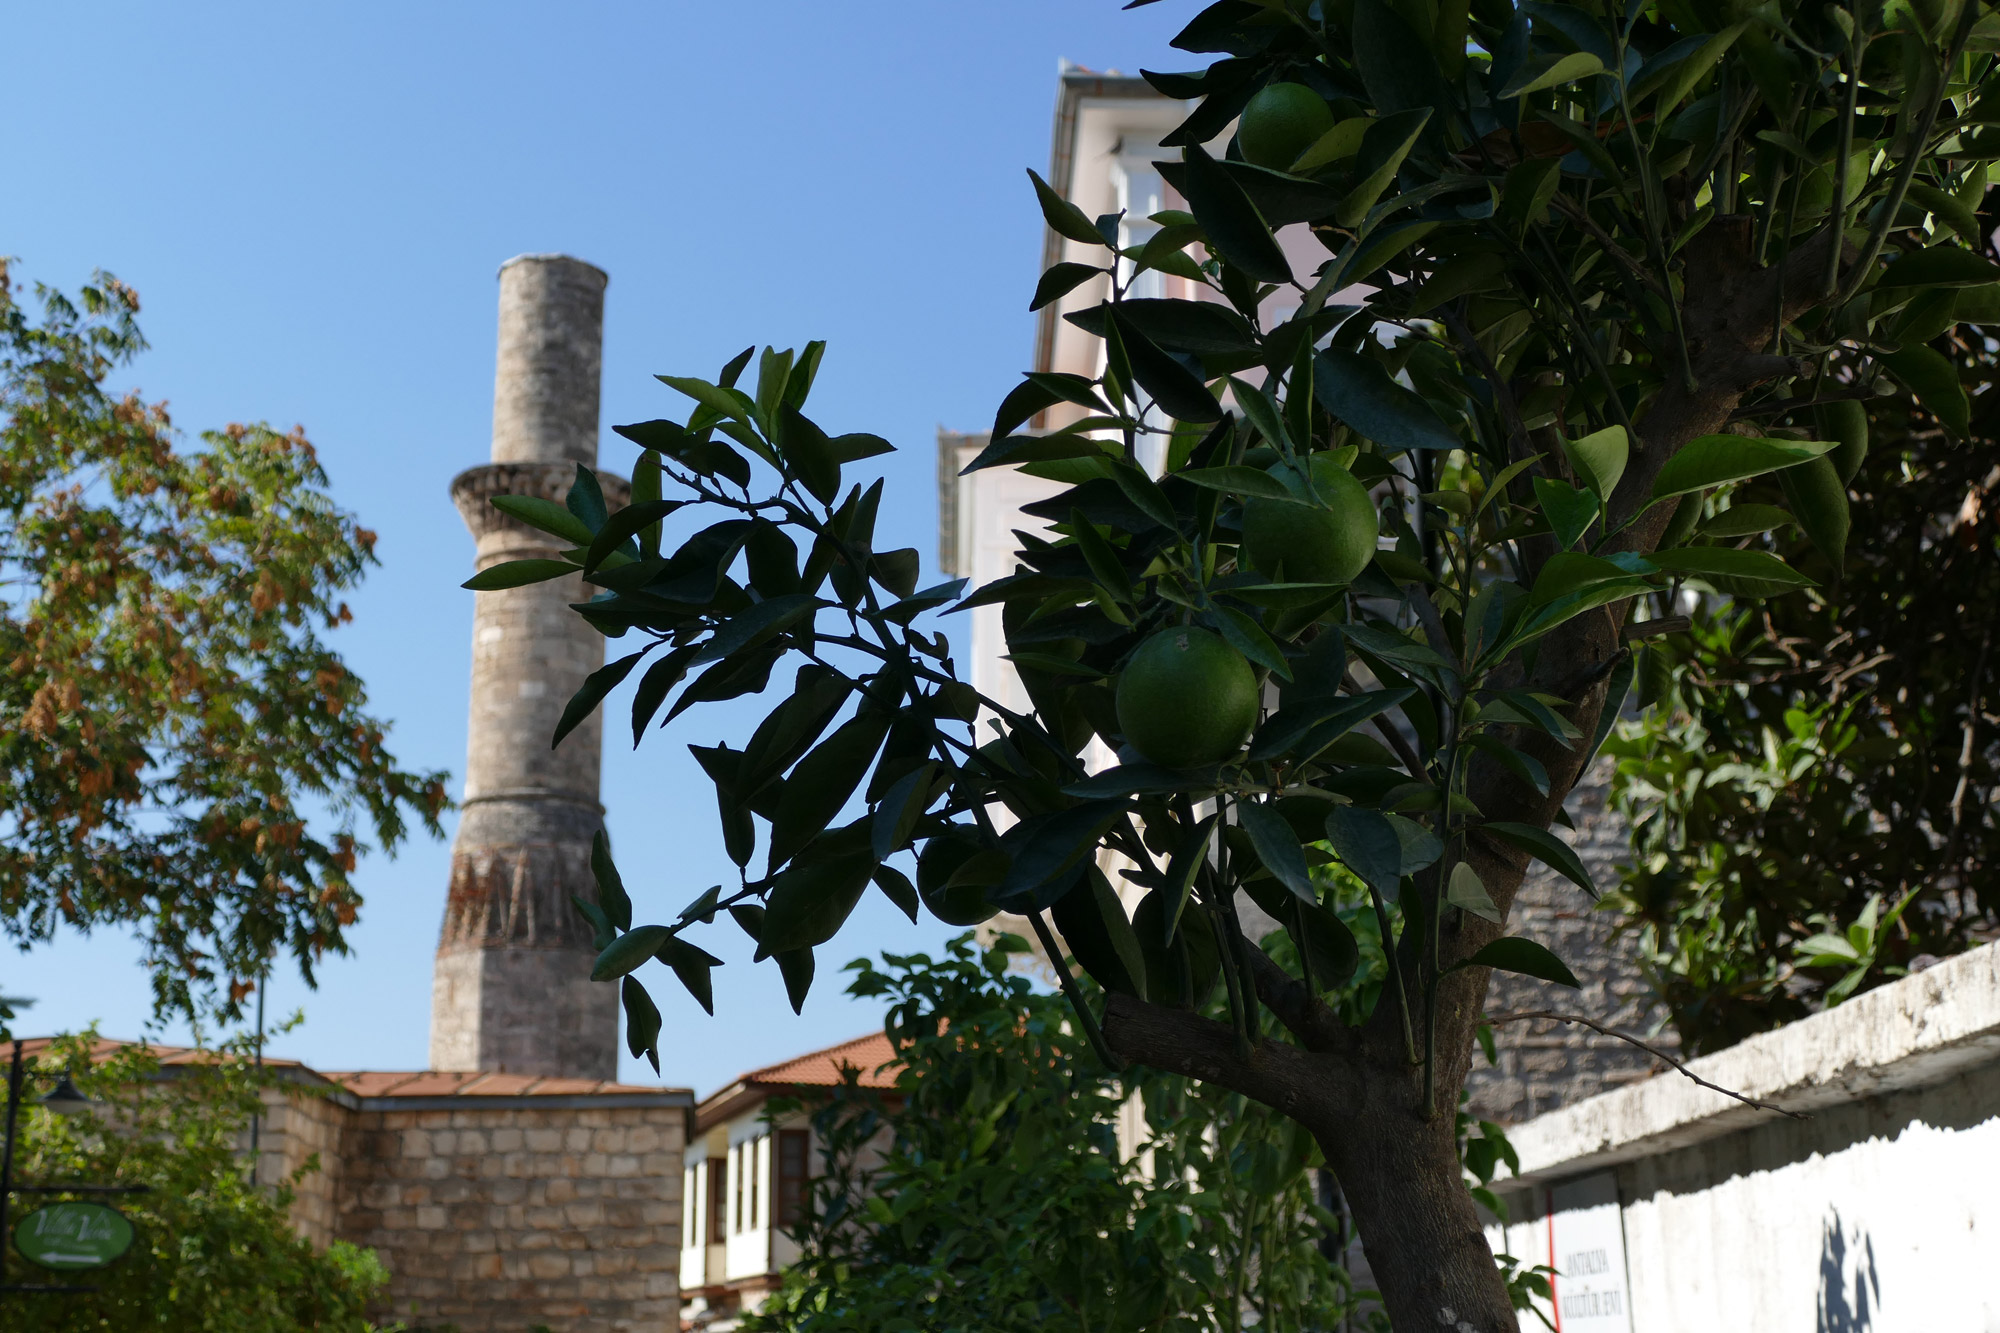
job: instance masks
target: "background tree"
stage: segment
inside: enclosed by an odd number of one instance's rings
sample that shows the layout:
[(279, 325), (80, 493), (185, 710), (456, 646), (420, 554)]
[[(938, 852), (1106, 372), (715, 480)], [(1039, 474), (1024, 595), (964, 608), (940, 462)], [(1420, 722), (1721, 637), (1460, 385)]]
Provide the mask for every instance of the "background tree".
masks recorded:
[[(1644, 964), (1688, 1050), (1714, 1050), (1901, 975), (1920, 959), (1942, 957), (1990, 940), (2000, 924), (1994, 877), (2000, 862), (2000, 725), (1993, 714), (1994, 612), (2000, 601), (2000, 534), (1992, 508), (2000, 477), (1994, 390), (2000, 366), (1986, 329), (1966, 326), (1931, 345), (1957, 367), (1974, 413), (1969, 438), (1955, 438), (1930, 414), (1897, 397), (1872, 403), (1872, 448), (1856, 458), (1854, 524), (1867, 539), (1849, 543), (1839, 576), (1789, 524), (1761, 541), (1822, 578), (1820, 589), (1753, 608), (1705, 603), (1688, 635), (1666, 640), (1642, 672), (1664, 705), (1611, 744), (1620, 756), (1613, 797), (1633, 820), (1636, 856), (1619, 899), (1640, 932)], [(1733, 499), (1738, 513), (1783, 500), (1776, 488), (1747, 488)]]
[[(1032, 374), (1003, 401), (978, 467), (1017, 466), (1066, 488), (1030, 510), (1053, 528), (1023, 539), (1019, 572), (983, 589), (921, 588), (916, 552), (873, 549), (881, 487), (844, 484), (843, 469), (890, 446), (864, 433), (830, 436), (803, 414), (821, 350), (738, 358), (713, 381), (665, 375), (693, 413), (619, 428), (643, 448), (630, 508), (611, 516), (587, 471), (563, 506), (515, 497), (503, 509), (577, 543), (565, 559), (492, 567), (471, 585), (493, 588), (582, 570), (602, 591), (581, 614), (634, 646), (578, 691), (567, 726), (635, 673), (635, 736), (698, 667), (670, 710), (785, 686), (745, 748), (694, 747), (718, 791), (725, 842), (743, 877), (642, 925), (607, 866), (596, 905), (600, 978), (622, 977), (631, 1048), (656, 1048), (659, 1013), (633, 972), (657, 957), (702, 997), (714, 959), (689, 937), (727, 910), (803, 1003), (814, 959), (872, 881), (895, 901), (960, 921), (997, 908), (1025, 914), (1053, 958), (1050, 919), (1106, 994), (1101, 1016), (1067, 977), (1079, 1026), (1107, 1060), (1195, 1076), (1282, 1112), (1311, 1132), (1340, 1181), (1395, 1325), (1499, 1333), (1517, 1319), (1462, 1180), (1453, 1105), (1473, 1053), (1490, 968), (1571, 981), (1564, 964), (1504, 925), (1530, 858), (1590, 883), (1550, 823), (1615, 717), (1633, 671), (1629, 645), (1675, 627), (1638, 617), (1642, 598), (1694, 581), (1750, 604), (1810, 582), (1776, 555), (1701, 529), (1704, 491), (1790, 469), (1792, 514), (1825, 550), (1849, 522), (1829, 443), (1743, 430), (1892, 380), (1962, 433), (1963, 391), (1937, 354), (1894, 330), (1940, 284), (1990, 291), (2000, 271), (1964, 239), (1995, 136), (1985, 95), (2000, 23), (1983, 5), (1731, 8), (1688, 0), (1626, 5), (1222, 0), (1197, 15), (1175, 44), (1219, 59), (1198, 73), (1149, 76), (1167, 96), (1198, 101), (1162, 169), (1187, 201), (1143, 247), (1116, 253), (1117, 218), (1090, 219), (1036, 181), (1048, 223), (1098, 263), (1065, 262), (1043, 276), (1038, 303), (1104, 276), (1111, 299), (1070, 317), (1105, 340), (1100, 375)], [(1390, 966), (1378, 1003), (1357, 1022), (1320, 998), (1356, 966), (1357, 944), (1309, 873), (1332, 856), (1368, 886)], [(978, 698), (923, 612), (997, 603), (1032, 710)], [(1248, 943), (1235, 904), (1267, 890), (1296, 946), (1295, 972)], [(1128, 300), (1125, 283), (1142, 264), (1208, 287), (1214, 300)], [(1273, 229), (1305, 223), (1328, 255), (1312, 274), (1295, 272)], [(1082, 406), (1083, 420), (1037, 435), (1023, 428), (1058, 402)], [(1081, 756), (1096, 738), (1120, 760), (1098, 773)], [(1110, 876), (1144, 894), (1128, 912)], [(1201, 1012), (1219, 991), (1228, 1021)]]
[[(1103, 1067), (1077, 1032), (1066, 1002), (1008, 971), (1008, 954), (1029, 946), (1007, 935), (982, 954), (962, 935), (937, 959), (919, 955), (856, 961), (850, 993), (889, 1001), (886, 1031), (902, 1057), (895, 1092), (886, 1095), (853, 1082), (813, 1116), (827, 1158), (795, 1235), (805, 1253), (751, 1327), (793, 1333), (983, 1330), (1237, 1330), (1249, 1323), (1270, 1332), (1368, 1328), (1343, 1270), (1322, 1251), (1340, 1224), (1316, 1205), (1310, 1171), (1316, 1147), (1294, 1123), (1226, 1091), (1132, 1070), (1124, 1081)], [(1149, 1135), (1144, 1155), (1127, 1158), (1116, 1134), (1120, 1109), (1132, 1093), (1141, 1097)]]
[(401, 841), (412, 817), (435, 836), (446, 800), (442, 774), (404, 772), (384, 746), (385, 726), (366, 713), (364, 686), (319, 636), (350, 617), (341, 596), (371, 564), (374, 536), (328, 500), (325, 477), (303, 433), (239, 426), (205, 434), (201, 450), (180, 452), (165, 407), (108, 389), (106, 380), (143, 350), (136, 293), (102, 273), (74, 300), (37, 284), (38, 317), (16, 299), (0, 266), (0, 735), (0, 926), (22, 944), (50, 939), (60, 927), (134, 926), (144, 944), (159, 1008), (232, 1016), (277, 952), (290, 952), (306, 979), (323, 953), (340, 951), (362, 900), (349, 879), (367, 833), (384, 850)]
[[(124, 1046), (92, 1065), (93, 1033), (54, 1042), (37, 1058), (71, 1072), (80, 1090), (102, 1103), (92, 1114), (63, 1117), (32, 1107), (22, 1115), (15, 1179), (44, 1185), (67, 1181), (147, 1186), (148, 1193), (119, 1196), (114, 1203), (136, 1226), (133, 1248), (115, 1264), (76, 1280), (100, 1289), (90, 1294), (6, 1294), (0, 1298), (8, 1326), (51, 1333), (169, 1330), (173, 1333), (369, 1333), (365, 1309), (389, 1277), (373, 1252), (338, 1240), (321, 1252), (293, 1230), (288, 1214), (298, 1180), (252, 1182), (239, 1148), (272, 1076), (254, 1067), (248, 1049), (216, 1052), (212, 1063), (179, 1065), (164, 1079), (156, 1056), (142, 1046)], [(9, 1256), (10, 1280), (23, 1282), (26, 1263), (18, 1254)]]

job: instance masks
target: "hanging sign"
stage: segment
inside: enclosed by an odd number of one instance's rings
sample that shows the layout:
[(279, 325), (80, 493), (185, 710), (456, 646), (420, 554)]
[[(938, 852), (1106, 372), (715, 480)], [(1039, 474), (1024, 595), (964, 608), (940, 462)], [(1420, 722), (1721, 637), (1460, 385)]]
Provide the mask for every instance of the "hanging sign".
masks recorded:
[(124, 1215), (109, 1206), (88, 1202), (57, 1202), (35, 1209), (20, 1217), (14, 1226), (14, 1246), (26, 1259), (43, 1267), (64, 1271), (81, 1271), (105, 1266), (125, 1254), (134, 1240), (134, 1227)]

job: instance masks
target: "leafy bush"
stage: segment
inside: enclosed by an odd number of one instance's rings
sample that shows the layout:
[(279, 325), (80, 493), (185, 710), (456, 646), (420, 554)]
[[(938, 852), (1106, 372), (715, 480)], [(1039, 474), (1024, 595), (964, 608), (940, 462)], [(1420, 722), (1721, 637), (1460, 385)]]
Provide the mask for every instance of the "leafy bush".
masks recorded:
[[(138, 1231), (131, 1252), (104, 1270), (63, 1280), (99, 1288), (88, 1294), (13, 1294), (7, 1326), (47, 1333), (133, 1333), (153, 1329), (190, 1333), (368, 1333), (365, 1310), (388, 1276), (374, 1251), (336, 1241), (321, 1253), (294, 1231), (288, 1218), (296, 1184), (317, 1162), (273, 1186), (251, 1182), (240, 1147), (270, 1076), (253, 1068), (241, 1051), (224, 1050), (209, 1064), (176, 1067), (163, 1079), (157, 1057), (144, 1047), (125, 1046), (95, 1066), (88, 1065), (89, 1037), (64, 1038), (46, 1051), (43, 1061), (69, 1065), (81, 1090), (104, 1103), (95, 1114), (66, 1118), (24, 1107), (16, 1163), (16, 1181), (44, 1184), (67, 1182), (146, 1186), (148, 1191), (112, 1199)], [(24, 1260), (10, 1253), (7, 1270), (15, 1282), (23, 1279)]]
[[(1356, 1315), (1361, 1297), (1330, 1253), (1344, 1225), (1313, 1196), (1317, 1150), (1297, 1124), (1225, 1090), (1158, 1073), (1110, 1076), (1091, 1054), (1064, 1002), (1008, 970), (1008, 953), (1027, 947), (1008, 935), (982, 955), (963, 935), (938, 959), (923, 954), (857, 961), (850, 993), (890, 999), (887, 1030), (904, 1057), (895, 1092), (887, 1096), (851, 1083), (813, 1121), (826, 1151), (798, 1237), (806, 1254), (751, 1327), (771, 1333), (819, 1333), (978, 1330), (1292, 1330), (1377, 1327)], [(1120, 1107), (1136, 1092), (1150, 1137), (1137, 1157), (1123, 1157), (1116, 1130)]]
[[(1914, 962), (1956, 953), (1992, 938), (2000, 919), (1991, 884), (2000, 853), (2000, 729), (1993, 724), (1994, 606), (2000, 602), (2000, 547), (1990, 510), (1996, 481), (1995, 352), (1971, 335), (1940, 340), (1980, 408), (1970, 439), (1956, 440), (1903, 400), (1878, 400), (1871, 409), (1874, 444), (1853, 480), (1855, 529), (1870, 535), (1847, 552), (1839, 568), (1786, 527), (1752, 539), (1820, 576), (1820, 589), (1749, 608), (1711, 600), (1697, 611), (1690, 631), (1655, 649), (1641, 674), (1664, 707), (1625, 727), (1609, 747), (1620, 756), (1612, 798), (1634, 822), (1636, 857), (1619, 900), (1640, 936), (1644, 964), (1686, 1047), (1711, 1051), (1903, 974)], [(1713, 521), (1783, 499), (1779, 486), (1741, 487)]]

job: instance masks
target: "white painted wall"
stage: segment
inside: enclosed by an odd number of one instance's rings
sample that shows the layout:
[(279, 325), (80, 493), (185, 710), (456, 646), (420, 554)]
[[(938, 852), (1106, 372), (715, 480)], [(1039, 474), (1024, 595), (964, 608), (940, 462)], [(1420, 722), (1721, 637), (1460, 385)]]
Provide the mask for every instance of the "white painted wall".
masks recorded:
[[(1562, 1268), (1562, 1230), (1584, 1206), (1611, 1201), (1622, 1233), (1631, 1333), (1705, 1333), (1715, 1329), (1763, 1333), (2000, 1333), (2000, 953), (1991, 945), (1694, 1064), (1705, 1078), (1812, 1116), (1805, 1121), (1745, 1110), (1670, 1073), (1529, 1122), (1513, 1131), (1526, 1178), (1502, 1184), (1513, 1225), (1489, 1232), (1494, 1245), (1528, 1262), (1549, 1262), (1552, 1229)], [(1564, 1333), (1594, 1333), (1624, 1326), (1565, 1318)], [(1602, 1197), (1566, 1199), (1566, 1185), (1601, 1181)]]

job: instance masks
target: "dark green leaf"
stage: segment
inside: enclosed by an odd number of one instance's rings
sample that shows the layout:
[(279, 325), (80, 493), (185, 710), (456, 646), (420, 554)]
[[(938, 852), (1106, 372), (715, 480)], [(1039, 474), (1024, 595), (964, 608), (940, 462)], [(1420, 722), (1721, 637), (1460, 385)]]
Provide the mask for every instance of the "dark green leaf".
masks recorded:
[(1016, 848), (1013, 862), (1002, 882), (989, 897), (993, 903), (1011, 911), (1042, 910), (1055, 901), (1052, 891), (1066, 886), (1066, 875), (1095, 849), (1106, 831), (1126, 814), (1125, 803), (1118, 801), (1092, 801), (1052, 815), (1032, 817), (1011, 829), (1007, 841)]
[(566, 506), (594, 535), (608, 519), (608, 508), (599, 482), (594, 472), (578, 463), (575, 477), (566, 497)]
[(672, 931), (663, 925), (645, 925), (622, 934), (600, 953), (594, 963), (590, 976), (592, 981), (602, 982), (627, 975), (655, 956), (663, 942), (672, 937)]
[(1339, 860), (1367, 883), (1386, 895), (1393, 896), (1400, 886), (1403, 846), (1395, 827), (1381, 811), (1350, 805), (1335, 808), (1325, 819), (1328, 837)]
[(1512, 844), (1542, 861), (1582, 888), (1595, 900), (1599, 892), (1587, 869), (1570, 846), (1548, 830), (1514, 822), (1496, 821), (1479, 825), (1480, 830)]
[(648, 529), (683, 506), (679, 501), (653, 500), (629, 505), (609, 517), (589, 544), (584, 563), (585, 573), (595, 572), (613, 552), (643, 530)]
[[(1382, 195), (1395, 180), (1404, 161), (1422, 133), (1432, 113), (1432, 107), (1420, 107), (1385, 115), (1368, 125), (1358, 154), (1357, 171), (1363, 174), (1340, 201), (1334, 213), (1336, 224), (1347, 228), (1359, 227)], [(1346, 282), (1365, 275), (1343, 274)]]
[(893, 452), (895, 446), (880, 436), (864, 432), (852, 432), (833, 437), (827, 441), (828, 450), (836, 462), (842, 464)]
[(1254, 497), (1293, 501), (1299, 500), (1278, 478), (1260, 469), (1234, 465), (1185, 470), (1172, 474), (1177, 478), (1205, 488)]
[(566, 560), (531, 558), (503, 562), (487, 567), (463, 583), (460, 587), (476, 591), (493, 591), (522, 587), (577, 573), (578, 567)]
[(564, 738), (594, 712), (605, 696), (623, 680), (654, 645), (648, 647), (618, 660), (590, 674), (568, 702), (555, 730), (550, 749), (556, 748)]
[(1531, 481), (1538, 506), (1547, 520), (1561, 550), (1566, 551), (1578, 541), (1599, 513), (1599, 501), (1592, 493), (1564, 482), (1537, 476)]
[(1776, 555), (1762, 551), (1710, 546), (1706, 547), (1684, 547), (1654, 554), (1653, 561), (1664, 571), (1705, 579), (1720, 590), (1737, 596), (1768, 598), (1796, 588), (1814, 586), (1814, 580), (1792, 568)]
[(1185, 176), (1189, 205), (1209, 241), (1222, 257), (1253, 279), (1265, 282), (1283, 283), (1291, 281), (1290, 266), (1267, 224), (1239, 183), (1197, 143), (1185, 146), (1186, 167)]
[[(1179, 299), (1139, 298), (1120, 302), (1116, 307), (1122, 319), (1165, 350), (1200, 355), (1231, 355), (1257, 352), (1261, 349), (1254, 330), (1240, 314), (1216, 302)], [(1065, 316), (1066, 321), (1095, 336), (1102, 337), (1112, 306), (1109, 302)]]
[(1222, 409), (1199, 375), (1162, 350), (1114, 308), (1113, 316), (1135, 380), (1167, 414), (1177, 420), (1206, 423), (1221, 419)]
[(914, 885), (902, 872), (888, 865), (877, 865), (872, 872), (873, 881), (895, 905), (907, 915), (913, 924), (918, 922), (921, 903), (920, 897)]
[(548, 500), (532, 496), (503, 495), (491, 498), (493, 507), (535, 529), (561, 537), (575, 545), (586, 546), (593, 540), (594, 532), (565, 507)]
[(849, 800), (871, 766), (892, 721), (888, 714), (865, 708), (822, 742), (795, 767), (785, 784), (772, 823), (769, 865), (774, 868), (782, 865), (818, 836)]
[(1567, 966), (1544, 946), (1526, 938), (1509, 936), (1493, 941), (1453, 968), (1481, 966), (1528, 976), (1573, 988), (1580, 988), (1580, 984)]
[(1955, 245), (1943, 244), (1901, 255), (1888, 265), (1875, 285), (1878, 290), (1902, 287), (1920, 287), (1924, 288), (1985, 286), (2000, 280), (2000, 267), (1982, 255)]
[(1417, 393), (1394, 382), (1378, 363), (1358, 353), (1332, 346), (1319, 354), (1314, 363), (1314, 392), (1319, 402), (1345, 423), (1392, 454), (1412, 449), (1456, 449), (1462, 443)]
[(1964, 438), (1968, 435), (1970, 408), (1966, 394), (1953, 364), (1932, 348), (1921, 344), (1910, 344), (1878, 358), (1899, 381), (1914, 393), (1922, 404), (1957, 437)]
[(664, 941), (656, 955), (672, 969), (685, 988), (711, 1017), (714, 1013), (711, 971), (714, 967), (722, 965), (722, 961), (693, 944), (677, 936)]
[(1038, 283), (1030, 308), (1034, 312), (1055, 301), (1094, 277), (1102, 276), (1107, 270), (1081, 263), (1066, 262), (1056, 264), (1044, 273)]
[(1532, 58), (1517, 69), (1496, 96), (1502, 99), (1510, 99), (1546, 89), (1572, 83), (1580, 79), (1605, 72), (1605, 66), (1597, 56), (1586, 52), (1574, 52), (1565, 54), (1551, 54)]
[(801, 1014), (813, 980), (815, 971), (815, 960), (810, 948), (782, 951), (775, 955), (787, 992), (788, 998), (796, 1014)]
[(809, 615), (823, 603), (806, 592), (772, 598), (757, 603), (719, 628), (688, 665), (695, 667), (718, 660), (785, 630)]
[(877, 860), (884, 860), (904, 848), (916, 823), (930, 803), (932, 781), (937, 771), (937, 763), (927, 760), (891, 785), (878, 805), (871, 822), (871, 845)]
[(1147, 972), (1136, 934), (1117, 896), (1101, 872), (1092, 865), (1078, 884), (1051, 905), (1051, 916), (1072, 956), (1094, 980), (1107, 990), (1145, 998)]
[(1385, 115), (1403, 111), (1447, 106), (1456, 100), (1448, 89), (1423, 37), (1399, 14), (1382, 0), (1355, 0), (1352, 24), (1353, 62), (1377, 111)]
[(800, 863), (787, 869), (774, 879), (759, 932), (759, 955), (767, 956), (815, 946), (832, 938), (850, 914), (870, 881), (875, 864), (871, 855), (865, 852)]
[(1299, 839), (1285, 819), (1269, 806), (1245, 800), (1237, 805), (1238, 818), (1265, 868), (1287, 889), (1301, 900), (1317, 903), (1317, 895), (1308, 871)]
[(1764, 437), (1745, 437), (1728, 434), (1700, 435), (1663, 464), (1650, 493), (1655, 501), (1796, 465), (1831, 450), (1832, 442), (1798, 441)]
[(1262, 724), (1253, 738), (1248, 757), (1255, 762), (1278, 757), (1295, 748), (1301, 760), (1308, 759), (1349, 730), (1395, 706), (1415, 692), (1408, 688), (1376, 691), (1349, 697), (1325, 697), (1283, 706)]
[(1033, 183), (1041, 209), (1049, 227), (1063, 237), (1088, 245), (1104, 246), (1108, 243), (1088, 216), (1074, 204), (1063, 198), (1031, 168), (1028, 172)]
[(609, 923), (621, 932), (631, 927), (632, 905), (609, 851), (608, 837), (601, 828), (593, 837), (591, 856), (591, 866), (598, 889), (597, 902)]
[(646, 1057), (657, 1075), (659, 1071), (658, 1039), (662, 1024), (662, 1016), (642, 984), (629, 975), (621, 980), (621, 999), (626, 1018), (626, 1040), (629, 1053), (635, 1058)]
[(840, 491), (840, 469), (828, 438), (818, 426), (788, 404), (782, 407), (781, 454), (809, 493), (824, 504), (831, 504)]

